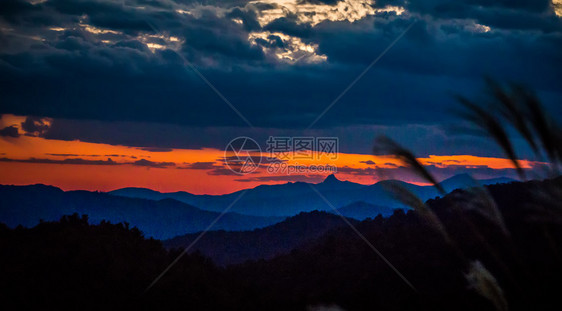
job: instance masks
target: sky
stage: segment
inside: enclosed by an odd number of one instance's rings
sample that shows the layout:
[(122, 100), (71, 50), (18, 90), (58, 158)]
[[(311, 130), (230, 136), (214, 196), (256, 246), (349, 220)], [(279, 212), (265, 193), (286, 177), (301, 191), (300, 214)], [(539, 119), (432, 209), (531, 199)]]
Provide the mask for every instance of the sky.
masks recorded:
[[(224, 1), (157, 0), (106, 1), (102, 0), (1, 0), (0, 6), (0, 184), (51, 184), (67, 190), (80, 189), (105, 191), (128, 186), (145, 187), (162, 191), (184, 190), (195, 193), (221, 194), (259, 185), (299, 181), (320, 182), (329, 172), (268, 173), (268, 163), (262, 163), (249, 174), (236, 174), (225, 164), (225, 147), (238, 136), (251, 137), (265, 150), (268, 137), (338, 137), (338, 158), (306, 161), (275, 159), (291, 167), (300, 164), (335, 165), (338, 178), (368, 184), (390, 177), (423, 184), (389, 155), (372, 155), (373, 140), (379, 135), (387, 135), (413, 151), (440, 180), (466, 171), (481, 179), (516, 175), (501, 150), (482, 137), (459, 129), (456, 94), (486, 103), (484, 77), (491, 77), (501, 83), (519, 83), (533, 90), (554, 119), (562, 119), (562, 1), (531, 0), (414, 0), (408, 1), (332, 0)], [(541, 166), (521, 140), (514, 141), (526, 168), (530, 170)]]

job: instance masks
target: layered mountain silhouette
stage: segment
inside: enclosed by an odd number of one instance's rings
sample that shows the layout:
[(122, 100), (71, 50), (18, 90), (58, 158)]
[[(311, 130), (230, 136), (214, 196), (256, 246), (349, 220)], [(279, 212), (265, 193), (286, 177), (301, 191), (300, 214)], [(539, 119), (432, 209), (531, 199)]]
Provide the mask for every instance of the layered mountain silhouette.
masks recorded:
[(372, 218), (379, 214), (385, 217), (389, 216), (393, 213), (395, 209), (385, 206), (381, 206), (368, 203), (362, 201), (358, 201), (337, 209), (337, 212), (331, 211), (331, 213), (339, 214), (346, 217), (355, 219), (359, 220), (363, 220), (368, 218)]
[[(341, 216), (348, 218), (352, 223), (369, 218), (374, 218), (378, 215), (385, 217), (391, 216), (399, 205), (377, 205), (361, 201), (357, 201), (334, 210), (305, 212), (300, 213), (272, 226), (250, 231), (228, 232), (223, 230), (205, 233), (190, 250), (191, 253), (198, 252), (210, 258), (219, 265), (228, 265), (241, 263), (248, 260), (269, 259), (281, 254), (285, 254), (308, 243), (312, 242), (330, 230), (346, 225)], [(474, 186), (510, 182), (514, 180), (504, 178), (474, 181), (469, 175), (456, 175), (442, 183), (443, 188), (449, 191), (460, 188), (468, 188)], [(369, 189), (362, 185), (344, 181), (339, 181), (334, 175), (330, 175), (316, 188), (325, 193), (348, 190), (356, 194), (358, 189)], [(433, 187), (421, 187), (394, 180), (390, 180), (376, 184), (384, 189), (399, 185), (419, 194), (438, 194), (432, 191)], [(163, 242), (166, 248), (184, 248), (197, 239), (200, 233), (193, 233), (173, 238)], [(152, 195), (154, 199), (160, 198), (163, 194), (145, 189), (139, 189), (139, 191)], [(174, 193), (178, 196), (189, 197), (185, 193)], [(282, 189), (295, 189), (287, 187), (278, 187)], [(268, 190), (275, 189), (272, 185)]]
[[(102, 220), (113, 222), (126, 222), (139, 228), (145, 235), (159, 239), (171, 238), (177, 235), (205, 230), (220, 214), (216, 212), (206, 211), (185, 203), (173, 199), (153, 200), (115, 196), (104, 193), (83, 191), (71, 191), (65, 192), (58, 188), (44, 185), (14, 186), (0, 185), (0, 222), (4, 223), (11, 227), (22, 225), (28, 227), (34, 226), (42, 220), (47, 221), (57, 220), (63, 215), (68, 215), (76, 213), (88, 215), (91, 223), (98, 223)], [(284, 219), (277, 217), (264, 217), (250, 216), (233, 213), (225, 213), (212, 228), (216, 230), (248, 230), (262, 227), (276, 223)]]
[[(340, 181), (333, 175), (329, 175), (323, 182), (316, 184), (310, 184), (303, 182), (291, 182), (279, 185), (262, 185), (249, 190), (232, 206), (231, 211), (247, 215), (260, 216), (293, 216), (301, 212), (320, 211), (333, 211), (331, 207), (312, 189), (311, 185), (317, 189), (336, 209), (344, 208), (345, 216), (363, 219), (370, 217), (376, 217), (379, 213), (388, 214), (393, 210), (406, 207), (397, 201), (388, 190), (394, 186), (399, 185), (409, 190), (423, 200), (436, 197), (440, 194), (433, 186), (420, 186), (399, 181), (391, 180), (382, 181), (372, 185), (364, 185), (346, 181)], [(178, 192), (164, 193), (142, 188), (122, 188), (108, 193), (118, 196), (156, 200), (171, 198), (209, 211), (220, 212), (226, 208), (240, 195), (240, 191), (223, 195), (196, 195), (186, 192)], [(485, 185), (515, 181), (508, 178), (491, 179), (475, 181), (468, 175), (458, 175), (441, 182), (443, 188), (449, 191), (459, 188), (465, 188), (477, 185)], [(357, 212), (351, 210), (358, 207)], [(371, 205), (368, 209), (364, 204)], [(359, 202), (364, 202), (362, 206)]]
[[(291, 250), (313, 241), (332, 229), (348, 225), (340, 216), (324, 212), (315, 211), (307, 213), (301, 213), (274, 225), (252, 231), (228, 232), (224, 230), (209, 232), (202, 236), (190, 250), (191, 253), (198, 252), (210, 258), (219, 265), (227, 265), (241, 263), (248, 260), (267, 259), (290, 252)], [(163, 241), (165, 247), (170, 249), (175, 248), (184, 248), (198, 238), (199, 234), (182, 235), (169, 240)], [(355, 224), (359, 222), (349, 218), (350, 223)]]
[[(196, 195), (186, 192), (162, 193), (153, 190), (141, 188), (125, 188), (106, 193), (82, 191), (64, 191), (55, 187), (42, 185), (20, 186), (12, 186), (0, 185), (0, 221), (12, 227), (20, 225), (29, 227), (35, 225), (41, 220), (49, 221), (58, 219), (63, 215), (75, 214), (88, 214), (92, 223), (98, 223), (103, 219), (113, 222), (126, 222), (137, 227), (148, 236), (160, 239), (168, 239), (176, 236), (202, 231), (240, 196), (240, 192), (222, 195)], [(302, 182), (288, 183), (280, 185), (262, 185), (248, 190), (216, 224), (212, 226), (212, 230), (238, 231), (260, 228), (277, 223), (288, 217), (316, 210), (334, 213), (334, 207), (344, 216), (361, 220), (379, 215), (388, 216), (393, 210), (406, 207), (395, 199), (388, 189), (398, 184), (414, 193), (423, 200), (439, 195), (433, 186), (419, 186), (395, 180), (382, 181), (372, 185), (363, 185), (351, 182), (338, 180), (334, 175), (330, 175), (320, 184), (310, 184)], [(506, 178), (474, 181), (467, 175), (458, 175), (442, 182), (444, 189), (450, 190), (469, 187), (478, 184), (485, 185), (513, 181)], [(332, 205), (327, 204), (312, 187), (318, 190)]]
[(488, 179), (482, 179), (478, 180), (474, 179), (468, 174), (459, 174), (445, 180), (441, 184), (446, 192), (450, 192), (456, 189), (462, 189), (471, 187), (488, 185), (501, 184), (517, 181), (511, 178), (503, 177)]

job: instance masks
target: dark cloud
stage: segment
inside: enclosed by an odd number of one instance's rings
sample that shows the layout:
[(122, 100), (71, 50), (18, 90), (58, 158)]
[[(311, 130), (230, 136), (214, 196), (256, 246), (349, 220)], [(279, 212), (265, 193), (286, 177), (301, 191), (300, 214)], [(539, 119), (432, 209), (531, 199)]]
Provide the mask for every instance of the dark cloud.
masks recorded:
[(360, 163), (362, 163), (370, 165), (376, 165), (376, 164), (375, 162), (371, 160), (366, 160), (368, 161), (360, 161)]
[(398, 167), (399, 167), (399, 166), (393, 163), (384, 163), (385, 166), (392, 167), (396, 167), (394, 168)]
[(224, 167), (218, 167), (206, 173), (209, 175), (218, 176), (240, 176), (241, 174), (234, 171), (228, 168)]
[[(45, 153), (45, 155), (48, 155), (60, 157), (99, 157), (103, 155), (95, 154), (68, 154), (50, 153)], [(106, 157), (117, 156), (119, 155), (105, 155)]]
[[(144, 159), (142, 159), (132, 162), (114, 162), (111, 158), (107, 158), (107, 160), (89, 160), (81, 158), (68, 158), (60, 160), (56, 159), (37, 158), (19, 159), (8, 158), (4, 157), (5, 158), (0, 158), (0, 161), (7, 162), (39, 163), (50, 164), (62, 164), (85, 165), (124, 165), (128, 164), (136, 166), (148, 167), (153, 168), (163, 168), (172, 167), (176, 164), (172, 162), (156, 162)], [(79, 155), (67, 154), (50, 154), (48, 155), (68, 157), (73, 156), (77, 156)], [(91, 155), (81, 155), (84, 156), (93, 156)]]
[(18, 159), (4, 158), (0, 158), (0, 161), (7, 162), (14, 162), (33, 163), (56, 164), (61, 164), (84, 165), (119, 165), (120, 163), (115, 162), (109, 158), (106, 160), (89, 160), (78, 158), (73, 158), (61, 160), (56, 160), (40, 158)]
[(195, 163), (191, 163), (184, 167), (180, 167), (183, 169), (203, 170), (205, 170), (216, 169), (217, 167), (215, 164), (215, 162), (193, 162)]
[(548, 0), (493, 0), (461, 0), (457, 1), (441, 0), (416, 0), (412, 1), (398, 1), (403, 3), (407, 9), (413, 12), (424, 14), (428, 14), (435, 17), (442, 18), (478, 18), (478, 14), (483, 12), (512, 14), (513, 17), (517, 17), (519, 13), (523, 12), (529, 15), (539, 14), (552, 16), (554, 12), (552, 10), (552, 2)]
[[(471, 94), (481, 92), (481, 75), (488, 74), (500, 80), (518, 81), (535, 88), (555, 118), (562, 116), (561, 64), (562, 30), (561, 18), (554, 16), (550, 1), (491, 1), (485, 0), (375, 1), (375, 8), (390, 5), (404, 6), (407, 12), (399, 16), (393, 13), (383, 13), (354, 22), (324, 22), (315, 26), (298, 22), (294, 14), (273, 21), (262, 29), (258, 21), (258, 12), (245, 6), (249, 1), (132, 1), (125, 5), (111, 1), (91, 0), (76, 1), (54, 0), (32, 5), (25, 1), (10, 0), (0, 3), (0, 18), (6, 26), (0, 33), (0, 113), (44, 116), (83, 122), (82, 128), (54, 124), (47, 132), (29, 131), (33, 135), (124, 143), (133, 146), (167, 148), (183, 146), (224, 148), (225, 141), (208, 137), (227, 137), (231, 132), (218, 130), (245, 127), (244, 123), (192, 68), (196, 69), (246, 117), (256, 126), (274, 130), (307, 127), (412, 21), (418, 21), (408, 32), (315, 126), (326, 131), (360, 125), (402, 126), (405, 130), (409, 124), (441, 125), (452, 120), (447, 112), (455, 105), (451, 93)], [(287, 42), (278, 34), (252, 44), (248, 38), (249, 32), (279, 32), (318, 46), (317, 54), (326, 55), (328, 61), (315, 64), (301, 62), (291, 65), (267, 56), (263, 49), (287, 48)], [(155, 130), (163, 125), (144, 129), (133, 125), (146, 123), (183, 126), (179, 132), (166, 131), (167, 138)], [(370, 141), (355, 142), (347, 150), (368, 152)], [(205, 6), (193, 14), (179, 14), (176, 9), (187, 9), (196, 2)], [(253, 5), (257, 10), (271, 8), (272, 4), (263, 3)], [(428, 143), (442, 149), (437, 134)], [(93, 131), (83, 129), (95, 122), (102, 124)], [(308, 2), (333, 4), (338, 1), (309, 0)], [(180, 133), (189, 132), (192, 140), (182, 139)], [(422, 140), (413, 141), (407, 142), (417, 144), (425, 152)], [(28, 128), (40, 126), (31, 119)], [(443, 146), (457, 144), (449, 138)], [(147, 43), (164, 47), (151, 49)], [(146, 8), (142, 10), (134, 8), (135, 3)], [(182, 57), (194, 66), (185, 65)], [(232, 20), (241, 19), (241, 25)]]
[(77, 157), (81, 155), (77, 154), (60, 154), (50, 153), (46, 153), (46, 155), (56, 156), (65, 157)]
[(306, 38), (310, 37), (313, 33), (312, 27), (308, 24), (299, 24), (296, 18), (284, 17), (275, 20), (270, 23), (264, 27), (264, 30), (275, 32), (281, 32), (288, 35), (295, 36), (301, 38)]
[(25, 121), (21, 123), (21, 128), (25, 131), (27, 136), (37, 136), (42, 137), (46, 134), (50, 127), (50, 121), (48, 121), (45, 118), (28, 116)]
[[(339, 137), (339, 152), (350, 153), (371, 154), (374, 140), (378, 135), (387, 135), (413, 150), (417, 156), (461, 154), (469, 154), (483, 156), (503, 156), (502, 151), (482, 137), (464, 134), (447, 126), (411, 124), (388, 126), (384, 125), (366, 126), (352, 126), (312, 129), (308, 131), (296, 129), (230, 127), (196, 127), (157, 123), (135, 122), (111, 122), (84, 120), (55, 119), (44, 138), (70, 141), (77, 140), (88, 142), (130, 146), (184, 149), (197, 149), (205, 147), (223, 150), (233, 138), (242, 136), (251, 137), (259, 143), (265, 156), (269, 156), (266, 142), (270, 136), (287, 137)], [(525, 150), (526, 143), (521, 140), (514, 140), (517, 149)], [(524, 157), (532, 157), (532, 151), (520, 153)], [(458, 126), (457, 120), (452, 119), (452, 124)], [(216, 159), (222, 163), (223, 159)], [(262, 163), (267, 162), (262, 159)]]
[(233, 10), (229, 12), (226, 16), (229, 18), (233, 19), (237, 18), (241, 20), (243, 24), (246, 31), (250, 31), (262, 29), (257, 19), (257, 14), (253, 11), (244, 11), (238, 8), (234, 8)]
[(352, 168), (348, 166), (343, 166), (345, 167), (338, 167), (337, 169), (338, 173), (350, 174), (360, 176), (378, 176), (375, 174), (378, 174), (379, 170), (378, 168)]
[(310, 4), (321, 4), (334, 5), (343, 0), (298, 0), (297, 3)]
[(0, 137), (9, 137), (16, 138), (20, 136), (19, 132), (18, 134), (18, 129), (16, 126), (12, 125), (13, 126), (8, 126), (2, 129), (0, 129)]
[(313, 175), (289, 175), (273, 176), (275, 175), (269, 176), (259, 176), (255, 177), (245, 178), (236, 179), (236, 181), (243, 182), (269, 182), (274, 181), (279, 182), (277, 181), (294, 182), (302, 182), (317, 183), (322, 181), (327, 177), (324, 175), (311, 174)]
[[(453, 176), (461, 174), (469, 174), (475, 178), (480, 179), (486, 179), (504, 177), (518, 179), (516, 168), (494, 169), (484, 165), (464, 166), (466, 165), (450, 165), (443, 167), (442, 165), (430, 164), (424, 167), (438, 180), (444, 180)], [(394, 167), (386, 168), (377, 167), (375, 168), (352, 168), (348, 166), (338, 167), (337, 172), (347, 174), (358, 176), (372, 176), (381, 179), (397, 179), (412, 182), (427, 183), (427, 181), (414, 172), (411, 168), (401, 166), (391, 165)], [(531, 168), (525, 169), (528, 174), (537, 174), (539, 177), (545, 170), (542, 165), (537, 165)]]
[(136, 166), (150, 167), (153, 168), (166, 168), (171, 166), (175, 166), (175, 163), (171, 162), (154, 162), (149, 160), (143, 159), (139, 159), (141, 160), (134, 161), (132, 164)]
[(170, 152), (174, 150), (171, 148), (152, 147), (151, 147), (146, 147), (142, 148), (139, 148), (144, 151), (155, 152)]

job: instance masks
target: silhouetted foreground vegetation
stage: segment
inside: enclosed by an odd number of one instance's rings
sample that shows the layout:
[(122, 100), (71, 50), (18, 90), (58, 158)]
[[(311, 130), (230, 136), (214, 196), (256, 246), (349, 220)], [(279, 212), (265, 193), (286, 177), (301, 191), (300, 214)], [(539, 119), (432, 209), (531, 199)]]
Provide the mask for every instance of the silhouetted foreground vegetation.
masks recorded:
[[(242, 263), (248, 260), (269, 259), (281, 254), (287, 253), (300, 246), (313, 241), (334, 228), (348, 226), (340, 216), (320, 211), (314, 211), (308, 213), (304, 212), (289, 218), (277, 224), (263, 228), (250, 231), (225, 231), (221, 230), (208, 232), (197, 240), (189, 252), (198, 252), (210, 258), (217, 264), (223, 266)], [(189, 234), (163, 241), (164, 246), (169, 249), (176, 248), (182, 248), (192, 243), (201, 234)], [(356, 224), (357, 220), (349, 219), (351, 223)]]
[[(186, 256), (168, 277), (162, 280), (157, 289), (148, 296), (153, 304), (148, 306), (143, 293), (148, 284), (177, 256), (177, 252), (166, 252), (159, 241), (151, 239), (145, 239), (140, 231), (125, 224), (112, 224), (104, 222), (98, 225), (89, 225), (87, 217), (75, 215), (63, 217), (59, 222), (44, 222), (31, 229), (19, 227), (12, 230), (4, 226), (0, 233), (2, 287), (1, 291), (2, 301), (12, 303), (22, 309), (26, 308), (51, 306), (76, 309), (106, 309), (111, 310), (120, 308), (145, 307), (172, 304), (179, 306), (184, 303), (188, 306), (207, 305), (222, 293), (220, 287), (226, 285), (221, 279), (223, 273), (219, 274), (209, 260), (197, 255)], [(217, 298), (217, 302), (224, 303), (224, 299)]]
[(253, 261), (221, 269), (199, 254), (187, 254), (147, 293), (146, 288), (178, 254), (178, 250), (166, 251), (159, 241), (144, 238), (138, 230), (123, 224), (109, 224), (89, 225), (86, 217), (67, 216), (56, 222), (44, 222), (33, 228), (0, 229), (1, 300), (5, 303), (14, 303), (20, 307), (54, 307), (84, 309), (119, 309), (250, 310), (306, 310), (308, 306), (337, 305), (346, 310), (490, 310), (502, 308), (503, 304), (496, 304), (489, 293), (478, 292), (495, 281), (503, 291), (499, 294), (511, 310), (559, 310), (562, 304), (558, 296), (562, 274), (562, 221), (560, 217), (562, 186), (562, 177), (548, 181), (504, 184), (486, 187), (504, 218), (501, 226), (477, 208), (481, 197), (469, 191), (456, 191), (440, 199), (431, 200), (426, 203), (438, 216), (447, 232), (446, 238), (419, 213), (398, 211), (389, 218), (378, 217), (361, 222), (356, 227), (412, 284), (418, 292), (410, 288), (349, 227), (339, 227), (306, 245), (270, 260)]

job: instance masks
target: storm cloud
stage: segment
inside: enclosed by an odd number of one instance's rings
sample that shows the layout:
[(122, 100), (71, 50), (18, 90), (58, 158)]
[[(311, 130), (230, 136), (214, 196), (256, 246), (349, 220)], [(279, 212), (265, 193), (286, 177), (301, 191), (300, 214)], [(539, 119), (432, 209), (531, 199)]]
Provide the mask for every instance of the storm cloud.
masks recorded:
[[(487, 0), (373, 1), (360, 0), (324, 1), (287, 1), (280, 5), (274, 1), (152, 1), (58, 0), (38, 1), (11, 0), (0, 3), (0, 113), (48, 117), (56, 119), (48, 132), (32, 131), (37, 136), (55, 137), (57, 119), (104, 123), (108, 133), (117, 131), (115, 122), (162, 124), (189, 129), (184, 131), (213, 133), (212, 128), (246, 128), (246, 124), (221, 97), (225, 98), (256, 127), (276, 130), (305, 128), (383, 51), (411, 25), (411, 29), (315, 125), (319, 130), (363, 126), (409, 127), (413, 124), (438, 127), (450, 122), (450, 110), (456, 103), (451, 94), (470, 95), (481, 92), (483, 75), (489, 75), (501, 81), (516, 81), (535, 89), (555, 118), (562, 116), (560, 81), (562, 77), (562, 29), (561, 8), (550, 1), (491, 1)], [(126, 143), (127, 134), (120, 142), (110, 135), (94, 138), (103, 142)], [(186, 143), (174, 140), (154, 147), (173, 148)], [(201, 138), (195, 147), (207, 147), (215, 142)], [(157, 138), (156, 126), (142, 130)], [(75, 136), (81, 131), (66, 131), (57, 136)], [(153, 146), (142, 140), (134, 146)], [(32, 120), (24, 126), (40, 126)], [(359, 144), (349, 148), (357, 152)]]

